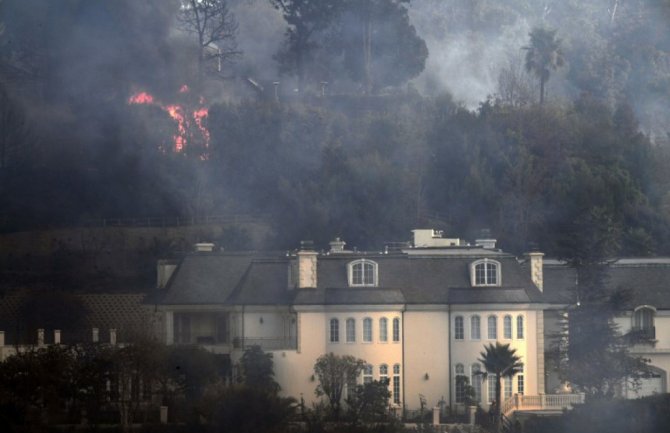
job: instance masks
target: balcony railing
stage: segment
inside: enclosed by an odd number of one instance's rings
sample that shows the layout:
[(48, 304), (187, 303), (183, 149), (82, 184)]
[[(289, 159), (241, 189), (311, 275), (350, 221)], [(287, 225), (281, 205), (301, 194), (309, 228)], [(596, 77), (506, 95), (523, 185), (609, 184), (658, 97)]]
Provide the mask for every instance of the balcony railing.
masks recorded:
[(261, 347), (264, 350), (297, 350), (297, 338), (276, 337), (257, 337), (259, 338), (250, 337), (246, 338), (234, 338), (233, 343), (234, 347), (242, 349), (256, 345)]
[(655, 326), (649, 327), (638, 327), (634, 326), (631, 330), (631, 334), (637, 338), (643, 340), (656, 340)]
[(579, 394), (553, 394), (527, 395), (515, 394), (505, 400), (501, 406), (501, 413), (506, 416), (517, 410), (556, 410), (569, 409), (574, 405), (584, 403), (585, 399), (585, 395), (581, 393)]

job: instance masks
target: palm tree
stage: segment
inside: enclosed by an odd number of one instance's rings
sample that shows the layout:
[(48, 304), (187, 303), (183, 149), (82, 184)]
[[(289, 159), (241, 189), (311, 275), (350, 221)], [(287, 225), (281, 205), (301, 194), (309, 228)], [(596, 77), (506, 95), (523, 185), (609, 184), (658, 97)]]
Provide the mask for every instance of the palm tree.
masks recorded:
[(523, 365), (520, 361), (520, 357), (516, 355), (516, 349), (512, 349), (509, 344), (503, 344), (496, 342), (495, 347), (492, 343), (484, 347), (485, 351), (480, 353), (481, 358), (477, 360), (483, 364), (487, 374), (494, 375), (496, 382), (496, 396), (494, 409), (495, 423), (495, 432), (500, 433), (500, 424), (501, 418), (500, 414), (501, 406), (501, 378), (506, 376), (510, 378), (522, 371)]
[(541, 28), (535, 28), (529, 33), (530, 39), (530, 44), (522, 48), (526, 50), (525, 65), (527, 71), (534, 74), (540, 80), (540, 104), (542, 105), (544, 101), (545, 85), (549, 79), (552, 72), (563, 66), (565, 62), (561, 48), (560, 49), (561, 40), (556, 38), (556, 30), (552, 30)]

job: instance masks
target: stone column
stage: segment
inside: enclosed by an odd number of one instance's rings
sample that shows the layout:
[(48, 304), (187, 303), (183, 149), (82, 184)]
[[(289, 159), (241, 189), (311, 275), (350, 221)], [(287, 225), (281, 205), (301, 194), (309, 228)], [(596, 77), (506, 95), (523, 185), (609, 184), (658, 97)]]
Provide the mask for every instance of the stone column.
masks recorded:
[(54, 344), (60, 344), (61, 342), (61, 330), (54, 330)]
[(92, 342), (96, 343), (99, 342), (99, 329), (94, 327), (93, 329), (92, 327)]
[(37, 330), (37, 343), (38, 347), (43, 347), (44, 345), (44, 332), (45, 332), (43, 328), (41, 328)]
[(112, 328), (109, 330), (110, 344), (112, 345), (116, 345), (117, 343), (117, 333), (116, 329)]

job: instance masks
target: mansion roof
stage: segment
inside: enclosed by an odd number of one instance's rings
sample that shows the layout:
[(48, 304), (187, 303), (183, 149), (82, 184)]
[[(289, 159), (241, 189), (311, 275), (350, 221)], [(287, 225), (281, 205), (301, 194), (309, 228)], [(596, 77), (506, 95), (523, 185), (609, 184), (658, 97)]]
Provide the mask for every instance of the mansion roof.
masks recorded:
[[(539, 303), (545, 302), (542, 294), (533, 283), (529, 272), (521, 266), (515, 257), (504, 253), (473, 248), (472, 250), (462, 249), (459, 255), (424, 254), (365, 254), (361, 253), (318, 255), (316, 288), (293, 289), (290, 283), (290, 263), (296, 258), (285, 255), (212, 253), (206, 254), (192, 254), (184, 257), (157, 303), (175, 305), (222, 304), (231, 305), (327, 305), (350, 304), (428, 304)], [(491, 287), (472, 287), (470, 265), (482, 256), (492, 258), (500, 265), (501, 286)], [(350, 287), (347, 275), (347, 266), (358, 258), (372, 261), (377, 265), (378, 279), (374, 287)]]

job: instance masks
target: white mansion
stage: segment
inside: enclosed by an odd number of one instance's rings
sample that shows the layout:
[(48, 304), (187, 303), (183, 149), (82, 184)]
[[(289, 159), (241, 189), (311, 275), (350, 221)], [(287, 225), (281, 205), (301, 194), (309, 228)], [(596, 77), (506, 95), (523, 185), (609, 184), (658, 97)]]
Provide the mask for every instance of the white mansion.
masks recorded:
[[(155, 303), (163, 318), (162, 336), (168, 344), (200, 344), (215, 352), (229, 354), (233, 365), (249, 345), (258, 345), (274, 354), (275, 374), (284, 394), (313, 401), (317, 384), (312, 369), (318, 357), (326, 353), (355, 356), (368, 362), (359, 382), (388, 378), (393, 403), (399, 407), (418, 408), (421, 394), (430, 408), (442, 402), (452, 406), (464, 402), (463, 388), (457, 376), (467, 376), (483, 406), (494, 400), (494, 381), (483, 378), (478, 360), (485, 344), (497, 341), (510, 344), (522, 358), (524, 372), (503, 382), (503, 400), (515, 395), (537, 396), (554, 391), (560, 385), (545, 369), (545, 322), (555, 324), (560, 310), (573, 303), (574, 271), (557, 262), (543, 263), (543, 253), (530, 252), (523, 261), (496, 248), (494, 239), (479, 239), (472, 246), (458, 239), (447, 239), (434, 230), (414, 230), (413, 245), (381, 253), (347, 251), (343, 242), (336, 238), (329, 251), (318, 253), (306, 243), (298, 252), (279, 255), (212, 252), (212, 244), (200, 244), (200, 250), (177, 263), (165, 261), (158, 265), (160, 294)], [(659, 373), (646, 381), (641, 389), (628, 391), (630, 396), (667, 391), (666, 371), (670, 368), (670, 325), (663, 331), (656, 325), (656, 335), (663, 343), (654, 347), (640, 347), (635, 350), (651, 358)], [(635, 326), (650, 331), (666, 313), (668, 295), (659, 297), (656, 303), (640, 298), (640, 305), (620, 322), (623, 331)], [(663, 263), (670, 277), (670, 261)]]

